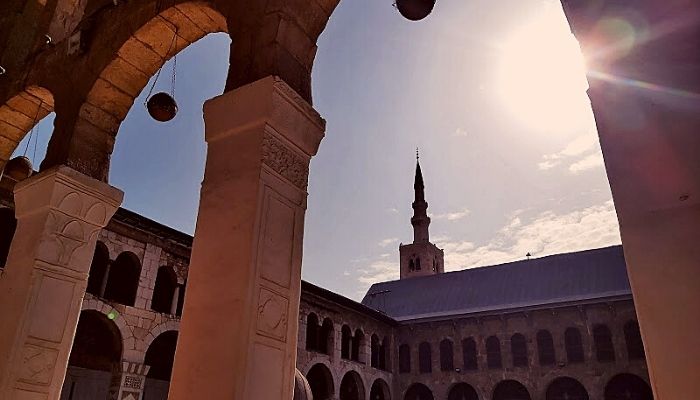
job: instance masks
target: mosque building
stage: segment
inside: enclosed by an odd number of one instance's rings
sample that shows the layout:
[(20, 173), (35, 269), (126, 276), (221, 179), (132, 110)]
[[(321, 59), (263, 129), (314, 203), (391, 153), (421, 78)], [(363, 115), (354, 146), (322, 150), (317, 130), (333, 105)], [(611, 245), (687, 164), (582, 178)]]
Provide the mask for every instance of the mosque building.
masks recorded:
[[(297, 353), (297, 399), (304, 399), (304, 391), (310, 391), (314, 400), (540, 400), (652, 400), (644, 352), (621, 245), (445, 273), (443, 250), (430, 241), (425, 185), (420, 165), (417, 161), (414, 184), (413, 243), (399, 246), (399, 280), (373, 284), (360, 303), (307, 282), (302, 282)], [(110, 399), (129, 390), (134, 400), (164, 400), (167, 396), (187, 282), (192, 237), (122, 208), (99, 234), (61, 396), (62, 400)], [(15, 225), (11, 187), (31, 173), (19, 158), (8, 163), (0, 185), (0, 267), (4, 266)]]

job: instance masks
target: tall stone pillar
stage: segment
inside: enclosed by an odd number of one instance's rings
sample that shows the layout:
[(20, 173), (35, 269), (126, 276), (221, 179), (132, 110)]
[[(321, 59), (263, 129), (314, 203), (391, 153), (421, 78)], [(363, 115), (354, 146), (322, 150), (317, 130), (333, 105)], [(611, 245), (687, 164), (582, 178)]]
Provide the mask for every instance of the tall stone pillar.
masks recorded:
[(270, 76), (208, 101), (204, 107), (205, 130), (208, 152), (195, 237), (193, 245), (187, 291), (169, 396), (170, 400), (209, 399), (263, 399), (267, 400), (292, 399), (295, 367), (303, 233), (309, 163), (324, 134), (325, 124), (321, 117), (281, 79)]
[(124, 360), (120, 363), (115, 365), (109, 392), (109, 398), (113, 400), (141, 400), (145, 389), (146, 377), (151, 367), (144, 364)]
[(4, 274), (0, 279), (0, 314), (3, 322), (0, 327), (0, 399), (21, 400), (58, 399), (63, 381), (85, 290), (90, 266), (99, 232), (108, 222), (120, 204), (123, 194), (117, 189), (81, 174), (65, 166), (58, 166), (17, 184), (14, 189), (16, 213), (18, 225), (10, 250)]

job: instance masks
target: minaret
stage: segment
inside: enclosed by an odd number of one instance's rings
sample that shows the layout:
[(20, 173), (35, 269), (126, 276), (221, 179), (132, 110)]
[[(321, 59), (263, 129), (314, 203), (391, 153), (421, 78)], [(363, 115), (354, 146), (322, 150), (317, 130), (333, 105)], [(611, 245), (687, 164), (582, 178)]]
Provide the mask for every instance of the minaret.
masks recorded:
[(444, 255), (443, 251), (429, 241), (429, 231), (430, 219), (427, 214), (427, 210), (428, 204), (425, 199), (425, 186), (419, 160), (418, 149), (416, 152), (416, 166), (414, 182), (414, 201), (412, 205), (414, 212), (411, 222), (414, 232), (414, 239), (412, 244), (400, 245), (400, 279), (418, 276), (432, 275), (444, 272)]

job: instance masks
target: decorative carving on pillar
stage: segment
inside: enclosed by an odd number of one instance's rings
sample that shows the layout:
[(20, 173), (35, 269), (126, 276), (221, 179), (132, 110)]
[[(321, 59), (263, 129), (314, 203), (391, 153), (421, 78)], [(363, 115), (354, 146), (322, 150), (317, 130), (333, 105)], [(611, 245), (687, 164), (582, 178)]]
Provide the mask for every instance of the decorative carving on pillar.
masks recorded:
[(114, 369), (111, 387), (109, 392), (110, 400), (140, 400), (143, 395), (143, 391), (145, 387), (145, 382), (150, 366), (135, 362), (123, 361), (119, 364), (116, 364)]
[(64, 166), (59, 166), (40, 173), (17, 184), (14, 189), (17, 220), (17, 228), (0, 285), (0, 312), (4, 323), (0, 328), (0, 399), (18, 398), (22, 396), (40, 396), (53, 399), (59, 396), (87, 282), (89, 268), (100, 229), (105, 226), (122, 201), (122, 192), (100, 181), (95, 180)]
[(287, 298), (272, 291), (262, 286), (260, 292), (258, 310), (258, 332), (263, 335), (285, 342), (286, 338), (288, 314), (287, 311), (289, 307)]
[(268, 132), (264, 134), (262, 148), (262, 157), (263, 163), (271, 168), (300, 189), (304, 190), (308, 187), (309, 161), (293, 151), (286, 146), (278, 139)]

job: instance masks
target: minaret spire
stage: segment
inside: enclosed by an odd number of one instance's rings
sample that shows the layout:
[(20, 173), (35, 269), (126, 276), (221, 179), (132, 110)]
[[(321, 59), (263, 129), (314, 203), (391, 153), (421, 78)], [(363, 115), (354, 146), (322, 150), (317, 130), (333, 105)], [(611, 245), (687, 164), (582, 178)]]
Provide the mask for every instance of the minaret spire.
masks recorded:
[(414, 181), (414, 199), (412, 206), (414, 211), (411, 221), (414, 232), (414, 238), (413, 243), (399, 246), (400, 258), (400, 275), (401, 279), (413, 277), (438, 274), (444, 272), (444, 254), (442, 250), (429, 241), (429, 231), (430, 219), (427, 214), (428, 204), (425, 199), (425, 186), (420, 164), (420, 157), (419, 150), (416, 148), (416, 165)]
[(430, 219), (427, 215), (427, 210), (428, 204), (425, 200), (424, 185), (424, 181), (420, 165), (418, 149), (416, 151), (416, 167), (414, 183), (414, 187), (415, 197), (412, 206), (414, 214), (411, 220), (414, 230), (414, 243), (422, 243), (429, 242), (429, 229)]

